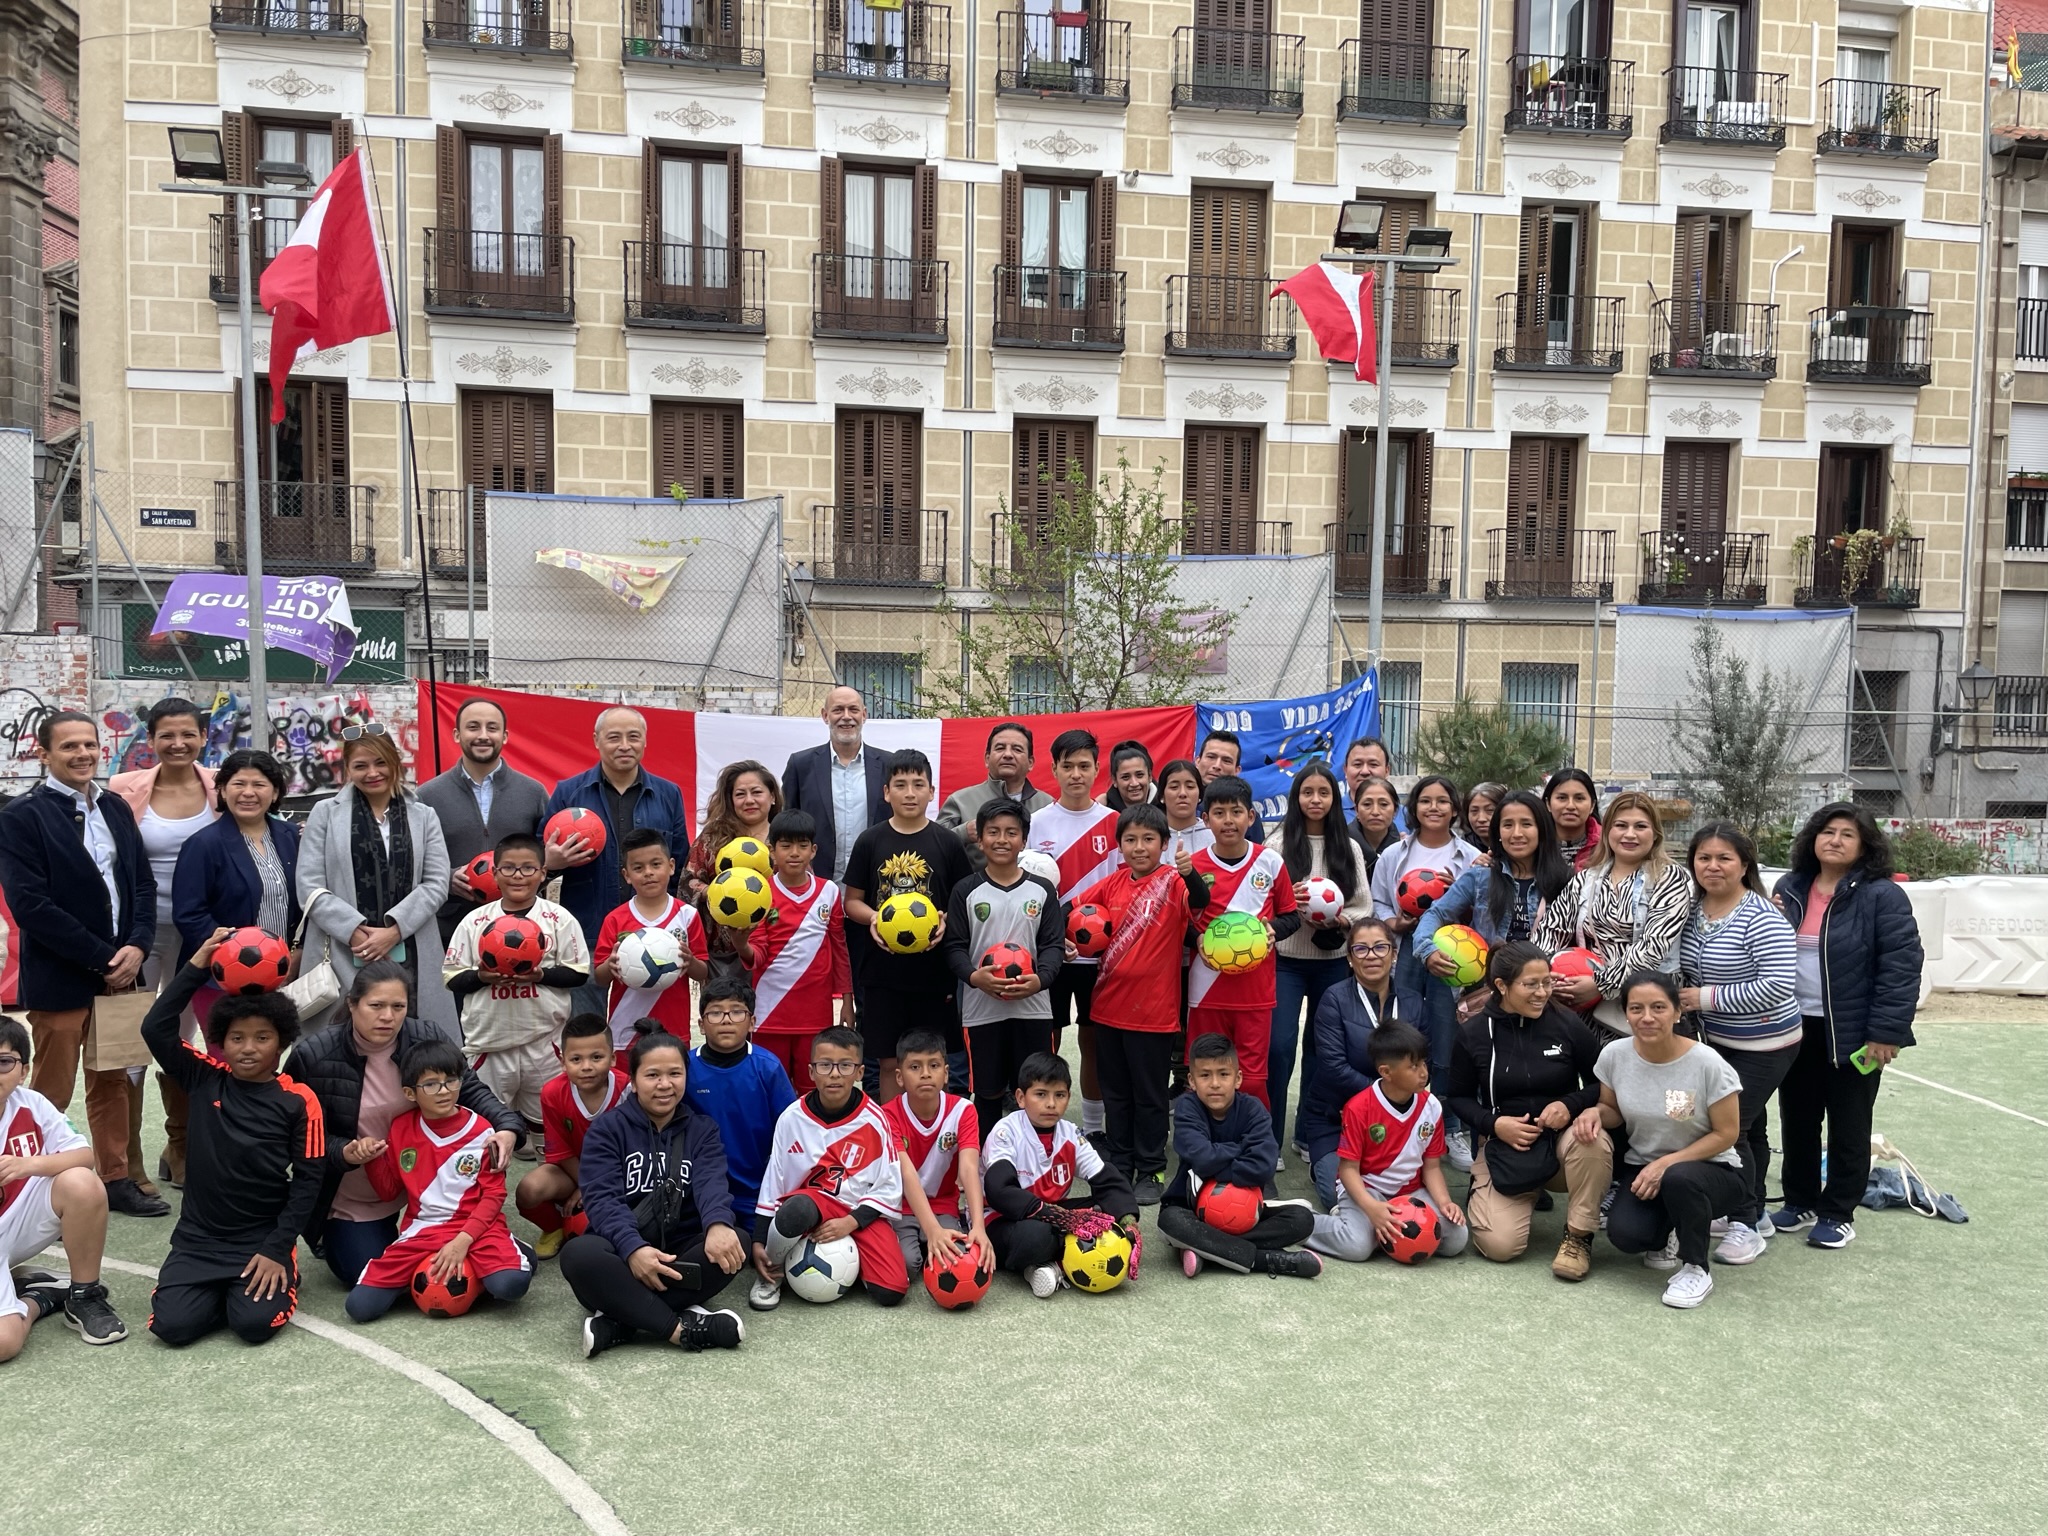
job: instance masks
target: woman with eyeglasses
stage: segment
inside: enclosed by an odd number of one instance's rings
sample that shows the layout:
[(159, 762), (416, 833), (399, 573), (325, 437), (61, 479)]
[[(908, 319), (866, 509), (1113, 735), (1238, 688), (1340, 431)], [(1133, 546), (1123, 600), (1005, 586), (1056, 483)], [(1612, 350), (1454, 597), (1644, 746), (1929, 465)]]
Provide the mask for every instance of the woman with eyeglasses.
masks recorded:
[(1378, 1079), (1369, 1055), (1369, 1039), (1381, 1024), (1402, 1017), (1392, 987), (1398, 940), (1383, 919), (1368, 913), (1351, 920), (1346, 943), (1347, 979), (1325, 990), (1313, 1018), (1314, 1054), (1318, 1069), (1304, 1085), (1300, 1122), (1314, 1186), (1326, 1209), (1335, 1207), (1337, 1193), (1337, 1152), (1344, 1106)]
[(341, 766), (347, 783), (337, 794), (313, 808), (302, 836), (295, 887), (309, 927), (303, 965), (331, 962), (345, 992), (360, 965), (387, 959), (397, 963), (412, 980), (418, 1015), (451, 1040), (461, 1040), (455, 1005), (445, 986), (437, 914), (449, 890), (450, 864), (439, 816), (405, 789), (405, 768), (395, 740), (381, 722), (344, 727)]

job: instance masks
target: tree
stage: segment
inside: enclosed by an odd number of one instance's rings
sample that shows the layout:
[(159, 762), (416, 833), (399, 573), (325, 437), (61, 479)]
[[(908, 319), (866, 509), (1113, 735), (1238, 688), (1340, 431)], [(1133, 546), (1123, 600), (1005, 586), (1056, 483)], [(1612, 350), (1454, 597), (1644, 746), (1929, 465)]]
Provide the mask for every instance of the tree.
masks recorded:
[(991, 597), (988, 609), (975, 611), (962, 634), (964, 677), (945, 680), (925, 690), (942, 714), (995, 715), (1012, 713), (1012, 663), (1025, 662), (1045, 700), (1036, 712), (1057, 713), (1181, 703), (1204, 697), (1203, 667), (1231, 632), (1235, 615), (1181, 602), (1175, 578), (1183, 550), (1183, 521), (1166, 507), (1163, 461), (1146, 483), (1120, 458), (1114, 480), (1108, 474), (1092, 487), (1076, 462), (1060, 477), (1049, 515), (1030, 521), (1002, 502), (998, 525), (1010, 529), (1010, 548), (989, 564), (977, 563), (980, 585)]
[(1815, 755), (1796, 746), (1803, 711), (1795, 681), (1726, 652), (1718, 626), (1704, 618), (1695, 628), (1692, 646), (1691, 700), (1673, 713), (1673, 742), (1682, 792), (1694, 802), (1696, 820), (1727, 819), (1753, 836), (1790, 813), (1799, 777)]
[(1441, 774), (1465, 789), (1482, 782), (1498, 782), (1513, 788), (1536, 786), (1569, 758), (1570, 745), (1546, 718), (1520, 713), (1504, 699), (1486, 707), (1462, 694), (1450, 710), (1433, 718), (1417, 733), (1417, 757), (1426, 772)]

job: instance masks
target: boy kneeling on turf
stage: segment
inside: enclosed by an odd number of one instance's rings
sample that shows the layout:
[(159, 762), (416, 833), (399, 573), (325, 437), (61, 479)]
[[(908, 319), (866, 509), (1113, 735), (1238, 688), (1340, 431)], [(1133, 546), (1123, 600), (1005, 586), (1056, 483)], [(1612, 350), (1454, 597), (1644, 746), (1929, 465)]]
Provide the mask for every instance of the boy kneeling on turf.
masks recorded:
[(993, 1252), (987, 1235), (979, 1166), (981, 1141), (976, 1108), (968, 1099), (944, 1090), (950, 1068), (943, 1035), (918, 1027), (900, 1036), (895, 1067), (901, 1091), (882, 1111), (899, 1144), (906, 1213), (894, 1222), (907, 1270), (916, 1271), (927, 1262), (978, 1246), (993, 1264)]
[(182, 1209), (152, 1299), (151, 1332), (173, 1347), (192, 1343), (225, 1326), (247, 1343), (262, 1344), (284, 1327), (296, 1309), (298, 1234), (311, 1218), (327, 1167), (326, 1133), (321, 1103), (311, 1090), (278, 1073), (279, 1060), (301, 1031), (292, 1000), (277, 994), (219, 997), (207, 1017), (204, 1036), (215, 1055), (204, 1054), (182, 1039), (181, 1016), (195, 994), (209, 982), (213, 954), (232, 930), (221, 927), (171, 979), (142, 1025), (143, 1038), (166, 1076), (189, 1096), (186, 1180)]
[(510, 1235), (504, 1214), (505, 1176), (497, 1161), (494, 1127), (458, 1102), (465, 1068), (460, 1050), (438, 1038), (413, 1045), (401, 1061), (401, 1085), (412, 1108), (393, 1121), (387, 1139), (357, 1138), (344, 1148), (345, 1161), (361, 1167), (381, 1200), (404, 1199), (403, 1222), (397, 1241), (367, 1265), (345, 1304), (350, 1317), (360, 1323), (383, 1317), (424, 1266), (433, 1280), (445, 1284), (466, 1269), (489, 1296), (508, 1302), (524, 1295), (532, 1280), (532, 1251)]
[[(534, 1248), (537, 1258), (554, 1258), (569, 1234), (565, 1228), (582, 1210), (579, 1169), (585, 1137), (592, 1120), (618, 1103), (628, 1090), (627, 1074), (615, 1066), (612, 1026), (602, 1015), (587, 1013), (572, 1016), (563, 1027), (560, 1046), (563, 1071), (541, 1089), (545, 1149), (542, 1165), (527, 1173), (517, 1185), (514, 1198), (520, 1213), (541, 1231)], [(580, 1232), (588, 1222), (574, 1222)]]
[[(1189, 1091), (1175, 1101), (1173, 1144), (1181, 1166), (1158, 1211), (1158, 1228), (1167, 1241), (1181, 1249), (1183, 1271), (1192, 1279), (1207, 1260), (1234, 1271), (1314, 1279), (1324, 1266), (1314, 1253), (1287, 1251), (1308, 1237), (1315, 1226), (1313, 1213), (1300, 1202), (1265, 1199), (1277, 1170), (1279, 1151), (1269, 1110), (1242, 1087), (1243, 1079), (1235, 1045), (1222, 1034), (1211, 1032), (1196, 1037), (1189, 1048)], [(1203, 1205), (1204, 1192), (1212, 1192), (1213, 1206)]]
[(1418, 1193), (1439, 1213), (1441, 1233), (1437, 1256), (1451, 1257), (1464, 1251), (1471, 1237), (1461, 1208), (1450, 1197), (1441, 1167), (1446, 1148), (1443, 1104), (1427, 1090), (1429, 1042), (1414, 1026), (1394, 1020), (1382, 1024), (1370, 1036), (1367, 1049), (1380, 1080), (1351, 1098), (1342, 1112), (1338, 1159), (1339, 1196), (1330, 1213), (1316, 1216), (1308, 1246), (1332, 1257), (1355, 1262), (1367, 1260), (1395, 1235), (1397, 1221), (1390, 1202)]
[[(1063, 1057), (1035, 1052), (1019, 1066), (1018, 1109), (1005, 1116), (984, 1140), (982, 1178), (989, 1209), (989, 1235), (998, 1266), (1023, 1275), (1035, 1297), (1048, 1299), (1060, 1288), (1064, 1239), (1079, 1217), (1099, 1211), (1121, 1228), (1132, 1244), (1130, 1279), (1136, 1280), (1142, 1248), (1136, 1198), (1130, 1184), (1064, 1116), (1071, 1092), (1071, 1074)], [(1085, 1201), (1070, 1194), (1077, 1176), (1088, 1181), (1091, 1190)]]

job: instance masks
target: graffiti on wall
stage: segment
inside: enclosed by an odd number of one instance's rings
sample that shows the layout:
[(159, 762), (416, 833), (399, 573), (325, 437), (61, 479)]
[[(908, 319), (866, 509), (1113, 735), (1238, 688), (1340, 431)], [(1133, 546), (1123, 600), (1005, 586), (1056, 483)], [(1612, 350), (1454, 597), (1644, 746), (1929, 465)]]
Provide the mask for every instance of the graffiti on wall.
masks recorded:
[[(402, 704), (410, 703), (410, 691), (355, 689), (271, 698), (270, 749), (286, 770), (290, 796), (320, 794), (340, 785), (343, 732), (351, 726), (380, 722), (390, 731), (408, 763), (417, 751), (417, 720)], [(103, 756), (107, 775), (153, 766), (155, 760), (147, 739), (146, 720), (149, 709), (167, 694), (158, 686), (115, 683), (101, 685), (102, 701), (97, 713), (101, 728)], [(206, 744), (201, 761), (216, 768), (232, 750), (250, 745), (250, 716), (246, 698), (224, 690), (211, 698), (195, 700), (207, 714)]]
[[(1987, 874), (2037, 874), (2048, 872), (2048, 823), (2016, 819), (1931, 819), (1920, 823), (1945, 841), (1954, 845), (1979, 847), (1983, 855), (1982, 871)], [(1894, 819), (1879, 823), (1894, 835), (1915, 823)]]
[(34, 689), (23, 687), (0, 687), (0, 780), (32, 780), (41, 776), (42, 770), (36, 751), (36, 731), (41, 721), (57, 707)]

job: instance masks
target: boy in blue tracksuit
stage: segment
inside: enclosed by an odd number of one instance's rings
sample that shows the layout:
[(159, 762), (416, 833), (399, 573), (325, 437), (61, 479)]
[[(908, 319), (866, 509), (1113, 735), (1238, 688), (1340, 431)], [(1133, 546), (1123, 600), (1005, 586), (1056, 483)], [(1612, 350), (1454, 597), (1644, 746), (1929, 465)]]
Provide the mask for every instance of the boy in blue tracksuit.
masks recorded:
[(751, 1230), (761, 1180), (771, 1151), (775, 1125), (780, 1115), (797, 1097), (782, 1062), (770, 1050), (755, 1051), (748, 1040), (754, 1024), (755, 993), (745, 979), (716, 974), (701, 988), (699, 1021), (705, 1042), (689, 1056), (689, 1102), (717, 1125), (725, 1150), (728, 1184), (738, 1230)]

